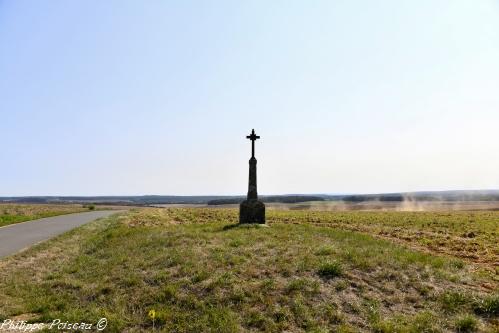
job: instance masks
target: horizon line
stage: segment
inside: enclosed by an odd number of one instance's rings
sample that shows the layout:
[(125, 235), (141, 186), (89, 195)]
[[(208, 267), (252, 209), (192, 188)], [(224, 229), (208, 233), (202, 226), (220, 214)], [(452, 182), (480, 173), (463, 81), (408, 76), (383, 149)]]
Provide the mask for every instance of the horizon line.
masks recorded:
[[(458, 189), (456, 190), (427, 190), (405, 191), (393, 192), (395, 191), (383, 192), (360, 192), (326, 193), (322, 192), (302, 193), (267, 194), (259, 194), (259, 196), (282, 196), (305, 195), (313, 196), (314, 195), (336, 196), (357, 195), (378, 195), (401, 194), (433, 193), (460, 192), (499, 192), (499, 189)], [(49, 197), (56, 198), (79, 197), (79, 198), (86, 197), (92, 198), (97, 197), (145, 197), (149, 196), (164, 197), (238, 197), (243, 197), (247, 194), (190, 194), (186, 195), (168, 194), (140, 194), (132, 195), (128, 194), (124, 195), (116, 194), (111, 195), (1, 195), (0, 198), (26, 198)]]

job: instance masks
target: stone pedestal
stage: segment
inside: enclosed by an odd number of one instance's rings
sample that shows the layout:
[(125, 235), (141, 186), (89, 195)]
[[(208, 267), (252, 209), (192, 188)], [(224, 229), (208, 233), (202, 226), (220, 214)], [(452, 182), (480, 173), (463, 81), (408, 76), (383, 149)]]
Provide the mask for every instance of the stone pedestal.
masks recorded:
[(252, 223), (265, 224), (265, 205), (260, 200), (253, 199), (243, 201), (240, 205), (239, 219), (239, 223), (243, 224), (248, 223)]

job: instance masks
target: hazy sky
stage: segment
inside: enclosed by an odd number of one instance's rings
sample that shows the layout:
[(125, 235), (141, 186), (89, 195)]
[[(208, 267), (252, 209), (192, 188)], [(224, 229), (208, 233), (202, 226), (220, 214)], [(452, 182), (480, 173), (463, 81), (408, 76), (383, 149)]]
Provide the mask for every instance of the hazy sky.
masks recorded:
[(259, 193), (364, 193), (396, 191), (499, 188), (499, 0), (264, 1), (36, 1), (0, 0), (0, 195), (237, 194), (246, 193), (250, 143), (245, 137), (253, 127), (262, 138), (256, 145)]

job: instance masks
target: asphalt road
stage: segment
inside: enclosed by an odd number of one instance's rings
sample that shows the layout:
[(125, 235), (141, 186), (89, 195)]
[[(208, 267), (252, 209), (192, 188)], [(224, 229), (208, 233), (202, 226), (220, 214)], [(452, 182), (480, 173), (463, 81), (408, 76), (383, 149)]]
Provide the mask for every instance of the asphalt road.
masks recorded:
[(79, 226), (102, 217), (106, 217), (121, 211), (96, 211), (79, 213), (63, 215), (24, 222), (10, 225), (0, 228), (0, 258), (13, 254), (37, 243), (51, 238)]

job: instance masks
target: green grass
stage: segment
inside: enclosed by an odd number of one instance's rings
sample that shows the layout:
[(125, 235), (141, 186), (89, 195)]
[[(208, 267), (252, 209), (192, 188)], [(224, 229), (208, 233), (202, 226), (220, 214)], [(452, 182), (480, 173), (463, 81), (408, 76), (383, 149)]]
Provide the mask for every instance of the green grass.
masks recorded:
[(237, 213), (231, 210), (215, 209), (152, 209), (135, 211), (89, 224), (13, 257), (0, 261), (0, 313), (6, 318), (29, 313), (42, 322), (57, 318), (62, 320), (95, 322), (103, 316), (109, 320), (108, 332), (135, 331), (152, 331), (153, 320), (148, 314), (150, 310), (155, 310), (154, 329), (163, 332), (235, 332), (239, 331), (342, 332), (444, 332), (475, 328), (492, 332), (497, 324), (497, 295), (481, 286), (496, 286), (495, 280), (474, 273), (474, 267), (466, 262), (456, 265), (456, 258), (424, 253), (356, 231), (320, 225), (320, 216), (314, 216), (316, 224), (307, 223), (308, 219), (295, 211), (286, 213), (297, 223), (283, 223), (281, 213), (269, 214), (270, 228), (232, 227), (237, 220)]
[(494, 317), (498, 317), (499, 315), (499, 295), (491, 295), (491, 296), (483, 298), (483, 299), (474, 300), (473, 306), (475, 313), (488, 316)]
[(477, 319), (473, 316), (469, 315), (466, 315), (461, 317), (456, 320), (456, 328), (457, 332), (476, 332), (478, 329), (478, 323)]
[(81, 205), (62, 205), (40, 204), (36, 205), (32, 204), (0, 204), (0, 227), (21, 222), (54, 216), (85, 211), (87, 211), (86, 207), (82, 207)]
[(336, 262), (327, 262), (320, 264), (320, 265), (317, 271), (318, 275), (324, 278), (329, 279), (336, 277), (341, 276), (342, 272), (342, 268), (340, 263)]

